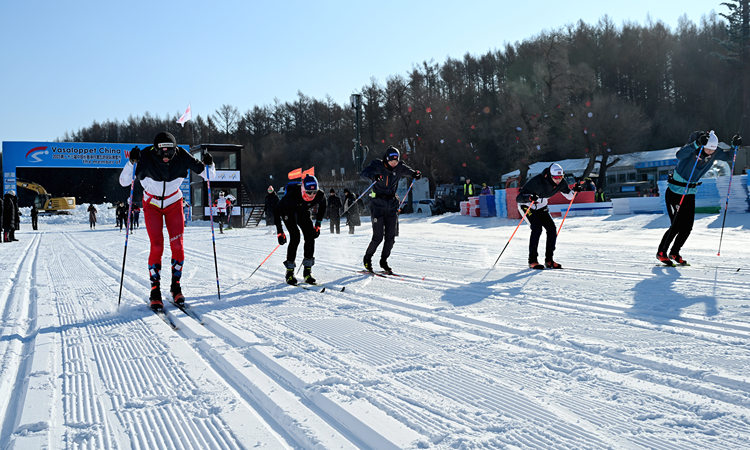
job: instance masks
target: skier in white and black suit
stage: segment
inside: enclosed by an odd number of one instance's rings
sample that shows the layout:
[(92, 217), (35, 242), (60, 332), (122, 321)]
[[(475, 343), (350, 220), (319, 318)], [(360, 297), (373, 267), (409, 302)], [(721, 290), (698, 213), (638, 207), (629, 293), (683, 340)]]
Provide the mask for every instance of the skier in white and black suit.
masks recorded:
[(385, 239), (379, 264), (385, 272), (393, 273), (387, 262), (395, 241), (399, 204), (399, 200), (396, 196), (399, 180), (406, 175), (416, 179), (421, 178), (421, 171), (413, 169), (401, 161), (400, 151), (391, 145), (386, 151), (382, 160), (378, 159), (374, 160), (362, 171), (360, 175), (375, 182), (372, 189), (374, 196), (371, 200), (370, 204), (373, 232), (373, 236), (364, 256), (363, 261), (366, 270), (372, 272), (372, 258), (380, 243)]
[[(548, 199), (559, 192), (570, 201), (573, 197), (574, 193), (582, 190), (581, 182), (576, 183), (572, 191), (564, 180), (564, 171), (559, 164), (553, 163), (540, 174), (533, 177), (524, 184), (516, 198), (521, 214), (524, 215), (531, 228), (528, 263), (530, 268), (537, 269), (551, 268), (556, 269), (562, 269), (561, 265), (554, 261), (553, 256), (556, 243), (556, 228), (547, 208)], [(547, 236), (544, 266), (538, 263), (538, 245), (543, 227), (546, 231)]]

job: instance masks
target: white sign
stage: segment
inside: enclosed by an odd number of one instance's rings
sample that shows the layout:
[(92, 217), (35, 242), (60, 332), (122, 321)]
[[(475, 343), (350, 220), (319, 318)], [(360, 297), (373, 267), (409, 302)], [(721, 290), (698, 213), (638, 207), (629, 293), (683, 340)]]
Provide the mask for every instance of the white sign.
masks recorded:
[[(232, 211), (231, 215), (233, 216), (237, 216), (241, 215), (241, 208), (236, 206), (232, 207)], [(217, 208), (215, 207), (211, 207), (211, 213), (212, 211), (214, 217), (218, 217)], [(204, 207), (204, 213), (205, 217), (210, 215), (209, 208), (210, 207)]]
[(224, 182), (240, 182), (240, 171), (216, 170), (216, 176), (212, 177), (211, 181)]

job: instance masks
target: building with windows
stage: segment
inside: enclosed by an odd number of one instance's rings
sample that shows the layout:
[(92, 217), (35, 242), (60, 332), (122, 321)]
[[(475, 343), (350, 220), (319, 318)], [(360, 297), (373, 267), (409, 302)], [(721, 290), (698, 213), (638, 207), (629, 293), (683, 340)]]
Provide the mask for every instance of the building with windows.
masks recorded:
[(224, 144), (201, 144), (191, 147), (190, 151), (193, 156), (200, 160), (206, 150), (212, 155), (216, 170), (216, 177), (210, 181), (212, 199), (208, 200), (208, 189), (207, 182), (195, 173), (191, 173), (190, 180), (191, 195), (190, 206), (191, 215), (193, 220), (209, 220), (209, 208), (217, 198), (221, 191), (235, 199), (230, 222), (232, 226), (240, 226), (244, 225), (242, 206), (246, 191), (242, 188), (241, 175), (241, 159), (242, 145)]

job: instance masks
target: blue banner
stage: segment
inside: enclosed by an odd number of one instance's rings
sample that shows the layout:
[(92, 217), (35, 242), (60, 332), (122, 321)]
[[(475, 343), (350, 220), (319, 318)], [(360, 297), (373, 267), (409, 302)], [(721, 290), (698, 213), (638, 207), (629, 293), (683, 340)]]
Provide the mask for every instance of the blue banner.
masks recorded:
[[(3, 192), (16, 191), (16, 169), (20, 167), (29, 168), (107, 168), (116, 169), (124, 167), (128, 160), (130, 150), (137, 145), (142, 149), (152, 144), (75, 143), (67, 142), (39, 142), (5, 141), (2, 143), (3, 175)], [(188, 150), (189, 146), (180, 146)]]

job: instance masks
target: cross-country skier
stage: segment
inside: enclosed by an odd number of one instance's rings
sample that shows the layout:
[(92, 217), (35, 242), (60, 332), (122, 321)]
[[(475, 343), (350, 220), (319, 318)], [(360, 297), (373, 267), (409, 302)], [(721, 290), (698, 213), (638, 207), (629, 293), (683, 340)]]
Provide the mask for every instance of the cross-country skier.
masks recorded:
[(216, 209), (220, 229), (220, 233), (223, 234), (223, 225), (226, 219), (227, 215), (227, 206), (231, 203), (226, 197), (224, 191), (220, 191), (218, 198), (214, 201), (214, 205)]
[[(659, 245), (656, 258), (665, 265), (688, 264), (680, 255), (680, 250), (685, 243), (693, 227), (695, 211), (695, 196), (699, 180), (712, 166), (715, 160), (730, 161), (733, 156), (731, 151), (717, 151), (719, 140), (712, 129), (709, 133), (698, 131), (692, 133), (687, 144), (676, 153), (678, 163), (668, 181), (668, 188), (665, 194), (665, 202), (671, 225), (665, 233)], [(732, 146), (737, 147), (742, 146), (742, 137), (735, 134), (732, 138)]]
[(367, 271), (372, 272), (372, 258), (380, 243), (385, 239), (379, 263), (381, 268), (388, 273), (393, 273), (387, 262), (394, 244), (397, 230), (399, 199), (395, 196), (399, 181), (404, 176), (409, 176), (415, 179), (421, 178), (421, 171), (413, 169), (401, 161), (400, 152), (396, 147), (391, 146), (386, 150), (382, 160), (378, 159), (374, 160), (362, 171), (361, 175), (375, 182), (372, 189), (374, 196), (371, 200), (370, 205), (373, 231), (373, 235), (363, 259), (364, 266)]
[(130, 159), (121, 172), (119, 180), (122, 186), (129, 186), (132, 179), (133, 163), (137, 163), (135, 175), (143, 187), (143, 216), (150, 242), (150, 251), (148, 261), (149, 276), (151, 284), (150, 303), (152, 309), (158, 310), (163, 308), (160, 287), (161, 260), (164, 247), (163, 227), (166, 223), (172, 255), (171, 262), (172, 276), (170, 290), (173, 300), (179, 304), (183, 304), (185, 300), (181, 290), (180, 281), (184, 260), (183, 238), (184, 222), (180, 185), (190, 170), (207, 180), (207, 169), (212, 179), (216, 173), (210, 153), (204, 153), (202, 162), (194, 158), (184, 149), (177, 146), (175, 137), (167, 132), (160, 132), (155, 137), (154, 144), (141, 150), (137, 146), (130, 151)]
[[(572, 190), (564, 181), (564, 171), (559, 164), (553, 163), (541, 173), (528, 180), (521, 189), (516, 198), (521, 214), (525, 214), (525, 218), (531, 227), (528, 262), (531, 269), (544, 269), (545, 267), (553, 269), (562, 269), (561, 265), (554, 261), (553, 257), (556, 241), (556, 227), (548, 211), (547, 203), (549, 198), (559, 192), (570, 201), (573, 197), (573, 192), (581, 192), (583, 181), (579, 181)], [(545, 266), (538, 263), (538, 245), (543, 227), (547, 234), (545, 257)]]
[[(304, 238), (303, 276), (306, 283), (315, 284), (316, 280), (311, 276), (311, 268), (314, 264), (315, 239), (320, 236), (320, 226), (326, 211), (326, 201), (324, 192), (320, 190), (317, 179), (311, 175), (306, 175), (299, 186), (295, 183), (290, 183), (287, 187), (286, 192), (274, 209), (274, 220), (277, 230), (277, 236), (279, 244), (283, 245), (288, 241), (282, 227), (282, 219), (288, 230), (290, 237), (286, 260), (283, 264), (286, 268), (286, 282), (293, 285), (297, 285), (297, 280), (294, 276), (295, 262), (297, 249), (300, 242), (300, 229)], [(315, 224), (312, 223), (310, 210), (316, 206), (318, 207)]]
[(96, 215), (98, 211), (97, 212), (96, 206), (95, 208), (93, 204), (90, 204), (87, 210), (87, 211), (89, 215), (89, 219), (90, 229), (95, 229), (96, 227), (96, 222), (97, 220)]

